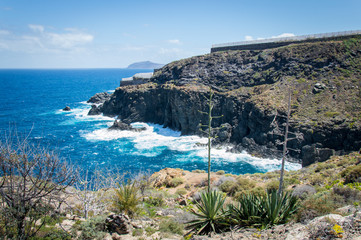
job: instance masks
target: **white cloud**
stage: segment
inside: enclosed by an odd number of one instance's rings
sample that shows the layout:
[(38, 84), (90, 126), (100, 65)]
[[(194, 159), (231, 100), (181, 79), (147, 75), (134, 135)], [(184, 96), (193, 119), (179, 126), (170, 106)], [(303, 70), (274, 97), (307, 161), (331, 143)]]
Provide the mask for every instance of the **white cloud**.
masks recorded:
[(46, 34), (46, 38), (48, 39), (50, 44), (56, 47), (67, 49), (80, 45), (86, 44), (92, 42), (94, 38), (92, 35), (84, 33), (78, 32), (73, 32), (71, 33), (60, 34), (54, 33), (48, 33)]
[(121, 34), (124, 36), (124, 37), (136, 39), (137, 37), (135, 35), (125, 32)]
[(75, 28), (71, 28), (59, 31), (39, 25), (29, 24), (28, 27), (31, 31), (23, 35), (16, 34), (4, 29), (0, 29), (0, 50), (20, 53), (22, 52), (26, 54), (59, 54), (63, 52), (65, 54), (79, 52), (84, 52), (90, 50), (85, 46), (94, 40), (94, 36), (90, 34), (80, 31)]
[(44, 32), (44, 26), (40, 25), (36, 25), (30, 24), (28, 25), (31, 30), (35, 32), (40, 32), (40, 33)]
[(22, 38), (32, 42), (43, 49), (53, 50), (56, 49), (69, 49), (89, 43), (93, 41), (94, 36), (80, 31), (75, 28), (68, 28), (64, 29), (65, 33), (61, 33), (51, 32), (47, 31), (44, 26), (40, 25), (28, 24), (29, 28), (35, 33), (30, 36), (23, 36)]
[(0, 30), (0, 35), (8, 35), (11, 33), (9, 31), (5, 30)]
[(255, 39), (251, 36), (247, 35), (246, 37), (245, 35), (245, 41), (251, 41)]
[(142, 51), (146, 50), (145, 47), (133, 46), (128, 45), (124, 47), (122, 47), (118, 50), (123, 51)]
[(160, 54), (169, 54), (176, 53), (180, 53), (182, 50), (178, 48), (160, 48), (159, 51)]
[(270, 37), (273, 38), (280, 38), (289, 37), (293, 37), (296, 35), (292, 33), (282, 33), (282, 34), (275, 36)]
[[(277, 38), (292, 37), (296, 36), (295, 34), (291, 33), (282, 33), (282, 34), (275, 36), (263, 38), (256, 38), (256, 40), (262, 40), (272, 38)], [(255, 40), (255, 38), (251, 36), (247, 35), (246, 37), (245, 35), (245, 41), (250, 41)]]
[(173, 44), (180, 45), (181, 43), (181, 41), (177, 39), (171, 39), (173, 40), (169, 40), (166, 42)]

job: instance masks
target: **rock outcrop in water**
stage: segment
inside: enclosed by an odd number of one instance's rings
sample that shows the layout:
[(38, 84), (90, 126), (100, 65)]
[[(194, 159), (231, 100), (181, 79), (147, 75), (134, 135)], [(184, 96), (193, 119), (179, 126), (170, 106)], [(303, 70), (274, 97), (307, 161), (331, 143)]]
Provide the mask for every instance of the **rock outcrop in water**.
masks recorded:
[(101, 92), (103, 93), (98, 93), (96, 94), (87, 101), (87, 103), (92, 103), (97, 104), (104, 103), (105, 101), (110, 99), (110, 94), (107, 92)]
[(260, 51), (240, 51), (218, 52), (173, 62), (156, 71), (150, 82), (140, 85), (119, 87), (103, 105), (99, 106), (99, 111), (106, 115), (113, 116), (117, 115), (122, 121), (129, 124), (136, 121), (157, 123), (179, 131), (183, 134), (201, 134), (198, 126), (200, 122), (207, 123), (207, 117), (199, 112), (207, 110), (206, 101), (210, 87), (215, 91), (213, 115), (224, 116), (214, 120), (214, 126), (224, 126), (217, 134), (221, 137), (216, 140), (220, 143), (230, 143), (234, 145), (233, 151), (246, 150), (252, 154), (264, 157), (280, 156), (284, 135), (285, 118), (287, 106), (287, 94), (290, 88), (292, 95), (292, 109), (289, 142), (289, 155), (295, 159), (301, 159), (304, 166), (316, 161), (324, 161), (332, 155), (361, 149), (361, 39), (351, 39), (343, 41), (334, 41), (315, 43), (297, 44), (279, 48)]

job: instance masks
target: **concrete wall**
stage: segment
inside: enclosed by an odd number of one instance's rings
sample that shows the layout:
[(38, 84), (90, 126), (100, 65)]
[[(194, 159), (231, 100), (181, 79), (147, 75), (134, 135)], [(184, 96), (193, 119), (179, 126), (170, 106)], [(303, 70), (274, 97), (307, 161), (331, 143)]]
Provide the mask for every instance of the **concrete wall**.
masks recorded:
[(220, 51), (237, 50), (261, 50), (275, 48), (284, 46), (296, 43), (317, 42), (327, 41), (334, 40), (342, 40), (358, 36), (361, 36), (361, 31), (349, 31), (345, 32), (341, 32), (331, 33), (322, 34), (308, 35), (293, 37), (280, 38), (249, 41), (232, 43), (220, 44), (213, 45), (211, 49), (211, 53)]

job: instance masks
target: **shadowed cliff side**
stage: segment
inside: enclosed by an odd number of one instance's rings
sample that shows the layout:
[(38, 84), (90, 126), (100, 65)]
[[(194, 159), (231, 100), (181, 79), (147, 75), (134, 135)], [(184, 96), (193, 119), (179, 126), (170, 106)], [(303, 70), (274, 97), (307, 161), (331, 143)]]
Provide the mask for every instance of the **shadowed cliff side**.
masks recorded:
[(180, 131), (184, 134), (199, 134), (198, 123), (207, 121), (199, 111), (205, 111), (209, 87), (215, 91), (214, 102), (215, 100), (214, 115), (223, 115), (223, 117), (214, 121), (215, 126), (224, 125), (218, 134), (218, 143), (234, 143), (234, 151), (246, 150), (252, 154), (265, 157), (279, 157), (282, 146), (286, 106), (286, 97), (289, 87), (292, 92), (292, 107), (289, 148), (291, 157), (302, 160), (304, 167), (316, 161), (324, 161), (333, 155), (361, 149), (361, 42), (359, 37), (342, 41), (335, 41), (316, 43), (297, 44), (279, 48), (260, 51), (240, 51), (218, 52), (173, 62), (156, 71), (150, 82), (140, 85), (119, 87), (104, 104), (97, 108), (105, 115), (116, 115), (126, 123), (140, 121), (157, 123)]

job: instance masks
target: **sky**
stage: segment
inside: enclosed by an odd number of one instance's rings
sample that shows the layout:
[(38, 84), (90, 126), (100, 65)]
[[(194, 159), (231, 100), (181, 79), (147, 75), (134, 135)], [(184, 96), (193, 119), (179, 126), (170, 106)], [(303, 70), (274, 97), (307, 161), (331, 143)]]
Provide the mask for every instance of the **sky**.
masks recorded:
[(224, 0), (220, 1), (210, 0), (105, 0), (0, 0), (0, 68), (123, 68), (134, 62), (149, 61), (165, 64), (176, 60), (209, 53), (212, 44), (252, 40), (282, 36), (292, 36), (354, 30), (361, 30), (361, 0)]

